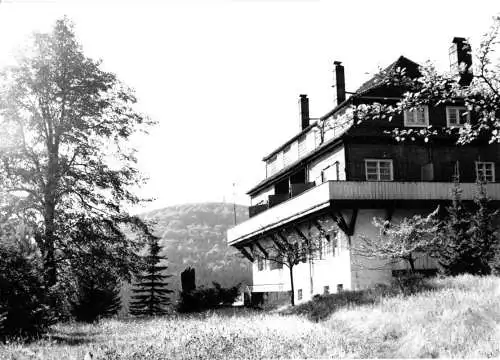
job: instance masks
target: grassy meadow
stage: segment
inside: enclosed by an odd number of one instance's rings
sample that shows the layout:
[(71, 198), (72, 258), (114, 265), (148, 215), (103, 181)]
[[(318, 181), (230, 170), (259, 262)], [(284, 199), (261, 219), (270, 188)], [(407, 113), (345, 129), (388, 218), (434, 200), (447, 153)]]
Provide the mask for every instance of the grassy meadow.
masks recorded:
[(313, 303), (300, 306), (292, 311), (273, 312), (239, 309), (231, 309), (188, 316), (174, 315), (168, 317), (138, 320), (106, 320), (94, 325), (78, 324), (61, 324), (54, 326), (47, 336), (28, 344), (14, 341), (0, 346), (0, 359), (105, 359), (250, 359), (273, 358), (327, 358), (352, 357), (356, 358), (425, 357), (500, 358), (500, 278), (462, 276), (456, 278), (430, 279), (424, 291), (410, 296), (387, 294), (378, 298), (353, 296), (340, 298), (335, 295), (320, 298)]

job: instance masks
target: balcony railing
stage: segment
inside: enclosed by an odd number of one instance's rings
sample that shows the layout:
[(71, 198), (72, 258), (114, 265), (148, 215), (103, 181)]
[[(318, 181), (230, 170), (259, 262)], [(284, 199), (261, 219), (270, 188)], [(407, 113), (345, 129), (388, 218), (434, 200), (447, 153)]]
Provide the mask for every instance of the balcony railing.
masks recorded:
[(278, 205), (283, 202), (291, 198), (299, 195), (303, 192), (315, 186), (315, 184), (311, 182), (312, 183), (303, 183), (291, 184), (290, 193), (286, 194), (268, 195), (268, 201), (265, 203), (254, 205), (249, 207), (249, 216), (250, 218), (274, 206)]
[[(264, 232), (293, 221), (306, 215), (328, 207), (331, 201), (358, 201), (371, 200), (375, 201), (392, 200), (432, 200), (443, 201), (452, 199), (453, 183), (445, 182), (371, 182), (328, 181), (304, 192), (260, 213), (228, 230), (228, 243), (232, 245), (250, 238)], [(462, 200), (472, 200), (479, 188), (473, 183), (461, 183), (460, 187)], [(488, 196), (493, 200), (500, 200), (500, 183), (491, 183), (485, 185)]]

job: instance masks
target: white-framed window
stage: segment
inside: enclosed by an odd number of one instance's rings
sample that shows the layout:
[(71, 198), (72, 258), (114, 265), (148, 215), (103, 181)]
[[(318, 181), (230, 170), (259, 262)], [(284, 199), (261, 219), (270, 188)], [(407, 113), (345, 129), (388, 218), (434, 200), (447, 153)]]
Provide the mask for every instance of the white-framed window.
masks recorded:
[(404, 126), (413, 127), (425, 127), (429, 126), (429, 119), (428, 106), (423, 106), (411, 111), (404, 111)]
[(393, 164), (392, 160), (382, 159), (365, 159), (365, 172), (367, 181), (393, 181)]
[(257, 262), (257, 270), (260, 271), (264, 271), (266, 267), (266, 261), (262, 257), (258, 257)]
[(446, 109), (447, 126), (450, 127), (461, 127), (470, 120), (470, 115), (468, 112), (467, 108), (462, 106), (447, 106)]
[(319, 244), (320, 248), (319, 251), (319, 255), (320, 259), (325, 259), (332, 256), (333, 254), (333, 250), (332, 243), (330, 239), (330, 235), (328, 235), (329, 238), (322, 237)]
[(489, 182), (494, 182), (495, 180), (495, 164), (492, 162), (484, 162), (476, 161), (476, 178), (479, 180)]

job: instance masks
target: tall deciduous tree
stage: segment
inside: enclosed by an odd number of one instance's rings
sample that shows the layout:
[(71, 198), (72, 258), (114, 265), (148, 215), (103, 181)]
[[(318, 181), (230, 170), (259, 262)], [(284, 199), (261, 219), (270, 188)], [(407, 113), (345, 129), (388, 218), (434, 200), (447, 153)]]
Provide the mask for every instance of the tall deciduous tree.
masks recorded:
[(167, 313), (166, 306), (170, 304), (169, 296), (173, 291), (167, 288), (169, 284), (165, 281), (172, 276), (167, 275), (163, 272), (168, 268), (164, 265), (160, 265), (161, 261), (167, 259), (159, 255), (161, 248), (158, 243), (158, 239), (150, 239), (149, 252), (145, 257), (146, 268), (143, 274), (137, 275), (137, 282), (132, 290), (133, 294), (130, 306), (130, 313), (137, 316), (144, 315), (152, 316), (157, 315), (162, 315)]
[[(102, 70), (100, 62), (87, 58), (75, 36), (72, 23), (66, 18), (57, 21), (50, 34), (35, 34), (33, 44), (16, 65), (5, 70), (0, 80), (0, 193), (0, 216), (22, 215), (36, 230), (35, 239), (42, 253), (46, 285), (54, 285), (63, 267), (75, 264), (98, 254), (101, 265), (117, 267), (125, 276), (139, 259), (134, 253), (144, 244), (144, 239), (151, 236), (147, 225), (124, 210), (124, 204), (138, 204), (141, 200), (130, 189), (145, 182), (135, 167), (134, 150), (127, 145), (130, 137), (139, 131), (145, 131), (151, 122), (134, 109), (136, 101), (132, 91), (119, 81), (113, 73)], [(134, 231), (138, 235), (129, 240), (124, 233), (126, 229)]]

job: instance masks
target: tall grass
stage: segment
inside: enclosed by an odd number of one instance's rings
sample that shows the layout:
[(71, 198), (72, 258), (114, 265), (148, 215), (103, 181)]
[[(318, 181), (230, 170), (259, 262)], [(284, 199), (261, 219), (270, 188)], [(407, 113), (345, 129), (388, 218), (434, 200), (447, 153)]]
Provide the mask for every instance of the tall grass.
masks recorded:
[(231, 359), (355, 357), (359, 358), (394, 357), (500, 357), (500, 277), (464, 277), (431, 280), (430, 286), (434, 289), (410, 296), (397, 295), (362, 305), (347, 302), (336, 309), (327, 319), (314, 323), (302, 315), (269, 314), (264, 312), (244, 311), (209, 312), (193, 316), (175, 316), (143, 320), (107, 320), (96, 325), (60, 324), (53, 328), (49, 336), (30, 344), (14, 343), (0, 345), (0, 359), (83, 359), (90, 351), (95, 359)]

